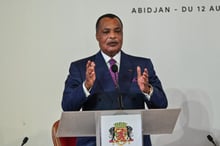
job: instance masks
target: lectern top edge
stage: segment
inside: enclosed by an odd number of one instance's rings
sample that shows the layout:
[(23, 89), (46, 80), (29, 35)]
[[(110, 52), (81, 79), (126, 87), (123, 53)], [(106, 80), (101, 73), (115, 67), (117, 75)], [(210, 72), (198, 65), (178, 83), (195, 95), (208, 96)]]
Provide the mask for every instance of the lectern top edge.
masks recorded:
[[(180, 112), (180, 108), (175, 108), (171, 109), (160, 109), (138, 110), (114, 110), (92, 111), (74, 111), (62, 112), (60, 123), (58, 128), (57, 135), (59, 137), (66, 137), (87, 136), (95, 136), (97, 133), (97, 123), (101, 124), (99, 123), (101, 115), (111, 115), (126, 114), (124, 115), (131, 114), (141, 114), (142, 116), (142, 122), (143, 134), (168, 134), (172, 133), (173, 130)], [(161, 117), (163, 117), (163, 120), (161, 120)]]

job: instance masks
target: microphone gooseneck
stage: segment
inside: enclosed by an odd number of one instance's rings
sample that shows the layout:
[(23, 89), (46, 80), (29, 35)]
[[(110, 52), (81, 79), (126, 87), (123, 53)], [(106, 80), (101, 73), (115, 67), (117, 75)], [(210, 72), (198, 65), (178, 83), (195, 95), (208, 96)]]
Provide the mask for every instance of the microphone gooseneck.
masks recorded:
[[(118, 94), (119, 105), (120, 109), (124, 109), (123, 103), (122, 100), (122, 95), (121, 95), (119, 86), (118, 81), (116, 81), (116, 88), (119, 95)], [(117, 77), (116, 73), (118, 72), (118, 66), (115, 64), (114, 63), (111, 67), (112, 72), (115, 74), (115, 78), (117, 78)], [(115, 79), (117, 80), (119, 79)]]

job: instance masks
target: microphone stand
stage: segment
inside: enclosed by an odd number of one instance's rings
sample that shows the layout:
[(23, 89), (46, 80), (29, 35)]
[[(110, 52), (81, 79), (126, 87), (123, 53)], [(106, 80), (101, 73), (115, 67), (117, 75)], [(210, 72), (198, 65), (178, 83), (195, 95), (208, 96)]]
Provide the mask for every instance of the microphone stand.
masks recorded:
[(122, 100), (122, 96), (120, 90), (118, 83), (117, 82), (116, 88), (118, 96), (119, 106), (122, 111), (124, 108)]
[(121, 92), (120, 91), (120, 87), (119, 86), (117, 72), (118, 74), (118, 66), (115, 64), (111, 66), (111, 69), (114, 74), (116, 80), (115, 85), (116, 83), (116, 89), (118, 96), (119, 106), (121, 110), (124, 109), (122, 98)]

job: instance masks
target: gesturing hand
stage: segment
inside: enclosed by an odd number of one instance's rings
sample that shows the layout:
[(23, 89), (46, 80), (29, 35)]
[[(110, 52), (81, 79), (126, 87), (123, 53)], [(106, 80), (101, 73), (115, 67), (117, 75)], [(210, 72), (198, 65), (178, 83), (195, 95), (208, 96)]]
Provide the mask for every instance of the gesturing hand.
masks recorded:
[(87, 89), (88, 90), (92, 87), (96, 78), (95, 69), (95, 63), (94, 62), (89, 60), (86, 65), (86, 75), (85, 86)]
[(150, 91), (150, 86), (148, 76), (148, 72), (147, 68), (145, 68), (143, 73), (141, 73), (141, 69), (140, 66), (137, 66), (137, 82), (141, 91), (145, 93), (148, 93), (149, 95)]

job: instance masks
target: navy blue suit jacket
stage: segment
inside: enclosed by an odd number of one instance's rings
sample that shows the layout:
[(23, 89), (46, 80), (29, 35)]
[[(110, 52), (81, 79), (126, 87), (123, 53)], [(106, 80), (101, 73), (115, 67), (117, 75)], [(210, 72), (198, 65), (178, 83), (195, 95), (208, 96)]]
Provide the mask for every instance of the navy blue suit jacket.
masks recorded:
[[(122, 97), (122, 102), (125, 109), (144, 109), (146, 102), (148, 109), (157, 108), (167, 108), (167, 99), (162, 87), (161, 83), (155, 72), (153, 65), (150, 59), (132, 56), (121, 52), (121, 57), (119, 73), (119, 81), (120, 93), (116, 90), (115, 85), (112, 79), (108, 68), (102, 55), (100, 51), (98, 53), (92, 56), (71, 63), (69, 74), (65, 83), (65, 88), (63, 94), (62, 105), (63, 111), (77, 111), (81, 109), (86, 110), (113, 110), (120, 109), (120, 105), (118, 99), (119, 93)], [(141, 91), (137, 83), (137, 72), (136, 70), (137, 66), (140, 66), (143, 72), (144, 67), (148, 69), (149, 78), (149, 82), (153, 87), (153, 93), (149, 101)], [(96, 65), (95, 67), (96, 77), (95, 83), (90, 91), (90, 96), (86, 97), (83, 89), (82, 84), (85, 80), (86, 64), (88, 60), (94, 61)], [(91, 137), (89, 138), (78, 138), (78, 146), (88, 146), (84, 143), (94, 142), (95, 138)], [(144, 146), (151, 146), (150, 137), (148, 136), (144, 136)]]

